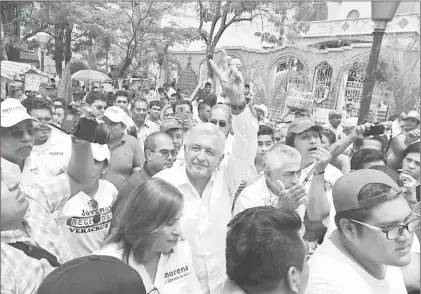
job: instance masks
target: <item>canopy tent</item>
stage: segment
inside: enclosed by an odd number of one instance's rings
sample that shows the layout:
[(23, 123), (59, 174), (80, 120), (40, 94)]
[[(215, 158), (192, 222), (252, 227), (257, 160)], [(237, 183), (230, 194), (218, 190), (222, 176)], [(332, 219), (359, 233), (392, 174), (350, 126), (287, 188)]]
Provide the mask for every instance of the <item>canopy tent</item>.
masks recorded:
[(50, 75), (38, 69), (34, 66), (26, 63), (20, 63), (7, 60), (2, 60), (1, 63), (1, 76), (8, 80), (13, 81), (18, 80), (22, 80), (21, 76), (27, 73), (31, 73), (38, 74), (43, 76), (50, 77)]
[(105, 74), (101, 72), (93, 70), (87, 69), (89, 70), (81, 70), (75, 73), (71, 76), (71, 79), (74, 80), (85, 82), (101, 82), (112, 81), (112, 79)]

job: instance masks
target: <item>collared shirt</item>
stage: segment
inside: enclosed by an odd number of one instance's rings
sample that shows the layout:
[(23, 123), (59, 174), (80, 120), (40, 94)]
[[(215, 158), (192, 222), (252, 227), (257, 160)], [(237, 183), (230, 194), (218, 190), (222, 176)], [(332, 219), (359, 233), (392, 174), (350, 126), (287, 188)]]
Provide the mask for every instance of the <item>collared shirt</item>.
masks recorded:
[(50, 253), (54, 255), (61, 264), (67, 262), (73, 258), (64, 237), (62, 230), (52, 215), (54, 211), (58, 210), (67, 202), (70, 197), (70, 185), (66, 175), (60, 175), (45, 182), (35, 184), (22, 188), (22, 191), (26, 196), (29, 202), (28, 210), (24, 218), (23, 223), (27, 233), (17, 230), (1, 232), (1, 293), (35, 293), (40, 284), (43, 280), (54, 268), (44, 259), (39, 260), (28, 256), (20, 250), (12, 247), (6, 243), (22, 242), (45, 249)]
[(101, 177), (104, 179), (114, 184), (117, 189), (118, 190), (122, 184), (131, 174), (134, 167), (140, 167), (144, 164), (145, 160), (144, 154), (136, 138), (135, 138), (124, 133), (121, 139), (116, 145), (110, 147), (111, 156), (110, 157), (110, 163), (107, 172)]
[(29, 157), (25, 159), (24, 167), (22, 173), (22, 178), (21, 182), (22, 186), (25, 186), (42, 181), (48, 180), (66, 171), (71, 158), (72, 144), (70, 136), (52, 128), (50, 138), (43, 144), (37, 146), (33, 146), (33, 149)]
[(112, 209), (113, 215), (112, 227), (117, 226), (117, 218), (121, 213), (122, 209), (129, 198), (129, 197), (135, 188), (143, 183), (149, 179), (152, 178), (152, 174), (148, 171), (146, 162), (142, 168), (142, 169), (132, 174), (121, 186), (118, 192), (117, 199)]
[(222, 161), (213, 173), (203, 192), (201, 197), (188, 178), (185, 166), (176, 166), (162, 171), (155, 176), (163, 179), (177, 187), (184, 197), (184, 211), (180, 224), (183, 234), (191, 245), (195, 270), (204, 293), (222, 293), (225, 280), (225, 244), (227, 225), (231, 219), (231, 211), (236, 192), (242, 181), (248, 169), (252, 164), (257, 150), (257, 139), (258, 123), (247, 107), (243, 113), (234, 116), (233, 121), (234, 136), (233, 141), (233, 153)]
[(155, 132), (159, 132), (159, 127), (153, 122), (149, 120), (145, 120), (145, 121), (141, 128), (137, 128), (137, 134), (138, 140), (141, 146), (142, 150), (144, 149), (144, 143), (147, 137), (151, 134)]
[[(128, 264), (138, 272), (142, 279), (147, 293), (153, 293), (154, 288), (158, 289), (160, 294), (201, 294), (202, 292), (198, 281), (194, 271), (191, 252), (189, 244), (185, 240), (177, 243), (169, 254), (161, 253), (156, 270), (155, 281), (152, 281), (143, 265), (136, 262), (132, 253), (129, 255)], [(103, 248), (95, 252), (94, 254), (112, 256), (123, 260), (123, 251), (117, 243), (112, 243), (107, 245)]]

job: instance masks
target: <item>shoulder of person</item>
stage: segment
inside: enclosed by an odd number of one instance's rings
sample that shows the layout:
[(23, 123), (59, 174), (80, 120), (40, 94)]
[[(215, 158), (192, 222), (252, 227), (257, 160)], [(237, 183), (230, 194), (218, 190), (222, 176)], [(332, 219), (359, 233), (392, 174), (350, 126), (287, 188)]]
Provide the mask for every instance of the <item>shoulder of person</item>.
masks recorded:
[(334, 166), (330, 164), (328, 164), (326, 168), (327, 180), (331, 180), (336, 181), (338, 179), (343, 176), (343, 172)]
[(99, 185), (103, 187), (105, 190), (106, 191), (111, 193), (117, 195), (118, 191), (114, 184), (107, 180), (103, 179), (99, 179)]

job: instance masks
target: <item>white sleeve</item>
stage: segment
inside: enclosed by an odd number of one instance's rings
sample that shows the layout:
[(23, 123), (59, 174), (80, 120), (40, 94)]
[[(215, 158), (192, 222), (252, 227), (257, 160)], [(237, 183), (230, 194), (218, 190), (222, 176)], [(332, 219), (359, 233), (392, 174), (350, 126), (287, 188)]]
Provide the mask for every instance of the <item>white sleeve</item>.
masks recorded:
[(233, 124), (232, 124), (234, 132), (232, 148), (232, 152), (224, 162), (225, 174), (225, 179), (228, 185), (232, 199), (233, 199), (237, 190), (249, 169), (249, 167), (253, 165), (257, 150), (257, 141), (258, 123), (256, 118), (251, 113), (247, 106), (241, 114), (233, 116)]
[(237, 198), (235, 202), (234, 207), (232, 214), (233, 217), (245, 210), (252, 207), (255, 207), (256, 205), (252, 200), (253, 197), (250, 197), (249, 192), (250, 189), (246, 189), (249, 187), (246, 187), (240, 194)]
[(201, 294), (203, 293), (201, 289), (200, 284), (193, 266), (193, 259), (190, 246), (188, 242), (189, 241), (181, 241), (185, 244), (183, 244), (186, 260), (187, 266), (193, 270), (192, 274), (190, 275), (186, 281), (188, 288), (186, 288), (189, 294)]

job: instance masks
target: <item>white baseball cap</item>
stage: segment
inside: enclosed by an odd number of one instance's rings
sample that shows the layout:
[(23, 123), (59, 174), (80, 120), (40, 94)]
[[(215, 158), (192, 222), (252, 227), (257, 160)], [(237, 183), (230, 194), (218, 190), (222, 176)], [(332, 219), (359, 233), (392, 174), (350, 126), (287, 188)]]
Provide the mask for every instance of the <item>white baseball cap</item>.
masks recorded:
[(268, 108), (263, 104), (261, 104), (254, 107), (258, 109), (259, 109), (264, 113), (264, 117), (267, 118), (269, 114), (268, 112)]
[(1, 104), (1, 126), (6, 128), (11, 127), (25, 120), (30, 120), (38, 122), (38, 120), (34, 118), (29, 115), (26, 109), (17, 99), (11, 98), (6, 98)]
[(107, 145), (105, 144), (103, 145), (95, 143), (91, 143), (91, 145), (93, 156), (95, 160), (101, 162), (105, 160), (110, 161), (110, 151)]
[(420, 115), (417, 111), (413, 110), (411, 111), (407, 114), (406, 118), (413, 118), (418, 120), (419, 122), (420, 120)]
[(129, 121), (129, 117), (125, 112), (124, 110), (117, 106), (111, 106), (106, 109), (103, 115), (99, 117), (100, 119), (104, 117), (106, 117), (110, 120), (116, 123), (120, 122), (124, 124), (126, 127), (130, 127)]

